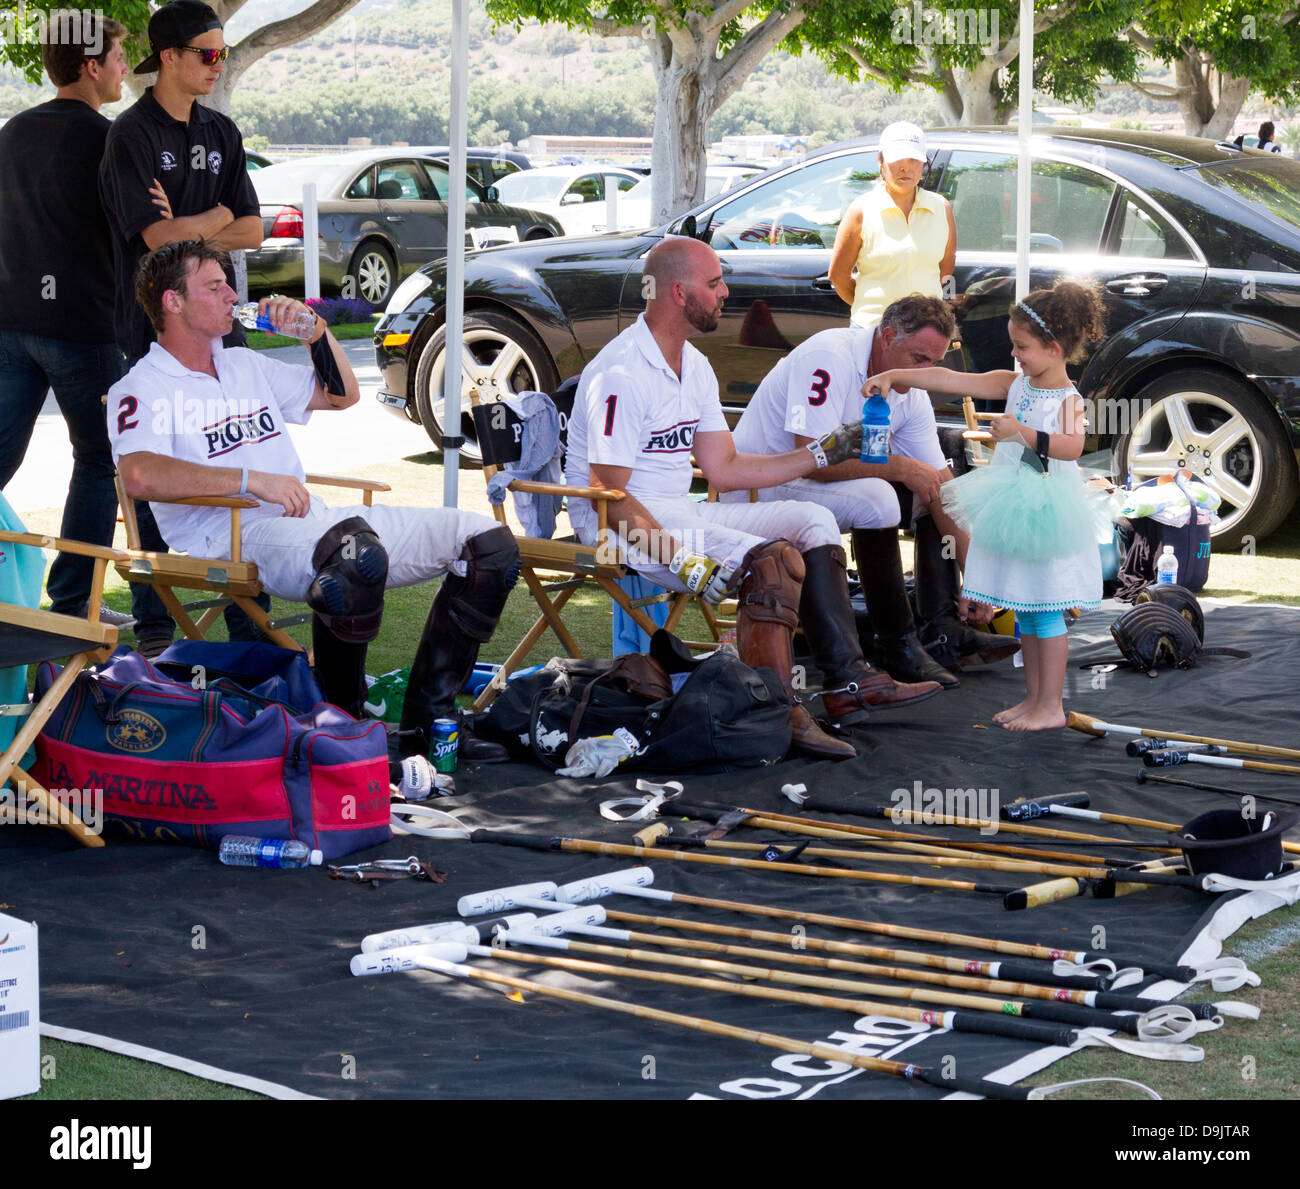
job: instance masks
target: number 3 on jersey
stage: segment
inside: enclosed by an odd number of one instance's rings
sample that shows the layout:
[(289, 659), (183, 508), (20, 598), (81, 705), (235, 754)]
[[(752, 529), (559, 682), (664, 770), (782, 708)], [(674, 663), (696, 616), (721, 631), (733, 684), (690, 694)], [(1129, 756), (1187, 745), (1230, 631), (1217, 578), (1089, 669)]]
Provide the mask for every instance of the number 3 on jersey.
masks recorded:
[(604, 436), (612, 436), (613, 426), (618, 394), (609, 394), (606, 399), (606, 404), (607, 408), (603, 433)]
[(830, 380), (830, 376), (826, 370), (819, 368), (813, 372), (813, 381), (808, 401), (810, 406), (819, 406), (825, 403), (827, 396), (827, 391)]

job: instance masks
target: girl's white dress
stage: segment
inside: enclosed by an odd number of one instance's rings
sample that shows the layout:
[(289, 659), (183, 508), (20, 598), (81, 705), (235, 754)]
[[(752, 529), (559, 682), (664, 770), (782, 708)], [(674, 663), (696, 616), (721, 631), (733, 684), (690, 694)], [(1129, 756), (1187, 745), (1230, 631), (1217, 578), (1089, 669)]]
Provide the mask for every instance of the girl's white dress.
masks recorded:
[[(1102, 587), (1100, 552), (1096, 541), (1088, 537), (1080, 540), (1078, 550), (1049, 560), (1006, 557), (983, 547), (977, 535), (972, 535), (963, 582), (963, 595), (984, 604), (1024, 611), (1061, 611), (1074, 607), (1086, 609), (1100, 606)], [(1031, 428), (1051, 433), (1060, 432), (1061, 405), (1076, 389), (1036, 389), (1019, 375), (1008, 390), (1005, 409)], [(990, 466), (1021, 466), (1022, 448), (1016, 440), (997, 443)], [(1076, 461), (1051, 458), (1047, 463), (1052, 474), (1079, 474)]]

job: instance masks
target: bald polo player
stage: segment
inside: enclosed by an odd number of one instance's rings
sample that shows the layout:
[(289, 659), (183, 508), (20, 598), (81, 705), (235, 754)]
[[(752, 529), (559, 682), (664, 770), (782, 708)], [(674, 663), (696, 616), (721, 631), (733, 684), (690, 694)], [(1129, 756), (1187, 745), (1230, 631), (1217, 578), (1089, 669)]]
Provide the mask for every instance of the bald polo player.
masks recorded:
[(780, 484), (857, 455), (861, 442), (861, 422), (842, 425), (806, 445), (776, 455), (739, 454), (721, 410), (717, 381), (706, 359), (687, 340), (716, 328), (728, 292), (717, 255), (706, 243), (685, 237), (667, 237), (648, 254), (644, 267), (648, 297), (646, 311), (602, 350), (582, 372), (569, 425), (566, 477), (569, 484), (622, 491), (624, 496), (607, 507), (614, 542), (597, 543), (597, 515), (588, 500), (569, 499), (570, 518), (581, 541), (618, 548), (630, 566), (657, 585), (672, 591), (693, 591), (712, 603), (734, 594), (739, 599), (738, 650), (744, 663), (773, 668), (791, 696), (794, 747), (813, 755), (845, 759), (856, 753), (851, 743), (825, 733), (793, 692), (792, 631), (801, 621), (823, 680), (822, 704), (831, 719), (842, 726), (864, 722), (870, 708), (907, 705), (939, 693), (938, 683), (900, 684), (870, 666), (862, 656), (847, 590), (846, 559), (831, 512), (801, 503), (703, 504), (690, 499), (691, 456), (719, 492)]

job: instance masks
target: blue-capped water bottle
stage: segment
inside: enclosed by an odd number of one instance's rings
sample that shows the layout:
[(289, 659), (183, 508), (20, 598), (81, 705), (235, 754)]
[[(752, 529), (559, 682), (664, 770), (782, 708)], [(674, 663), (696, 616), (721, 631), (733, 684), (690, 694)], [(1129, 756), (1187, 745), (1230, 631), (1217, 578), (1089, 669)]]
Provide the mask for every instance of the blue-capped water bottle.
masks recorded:
[(860, 459), (863, 463), (886, 464), (889, 458), (890, 436), (890, 409), (887, 401), (881, 393), (875, 393), (864, 402), (862, 418), (862, 441)]
[(234, 306), (233, 317), (249, 330), (253, 329), (273, 334), (278, 334), (307, 341), (315, 334), (316, 316), (309, 311), (300, 311), (295, 314), (282, 325), (275, 326), (265, 314), (259, 313), (258, 302), (250, 302), (240, 306)]

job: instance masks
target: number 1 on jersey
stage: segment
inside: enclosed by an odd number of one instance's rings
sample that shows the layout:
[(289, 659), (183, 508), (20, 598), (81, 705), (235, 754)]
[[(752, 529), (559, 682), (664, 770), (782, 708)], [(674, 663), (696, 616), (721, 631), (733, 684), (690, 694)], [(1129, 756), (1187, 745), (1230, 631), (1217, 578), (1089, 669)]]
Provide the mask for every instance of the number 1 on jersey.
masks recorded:
[(612, 434), (615, 412), (618, 394), (609, 394), (606, 399), (607, 409), (603, 434), (610, 437)]

